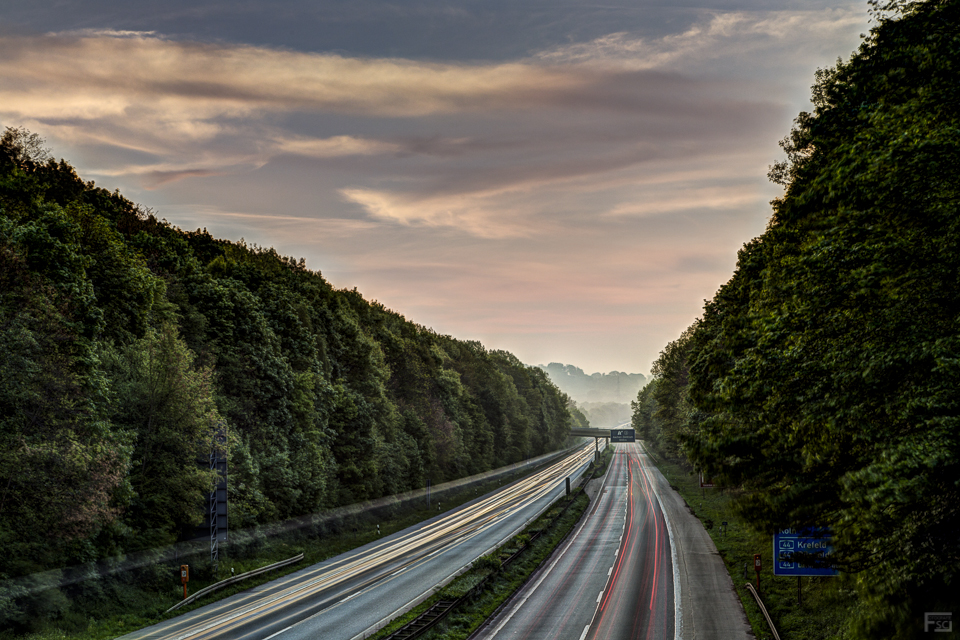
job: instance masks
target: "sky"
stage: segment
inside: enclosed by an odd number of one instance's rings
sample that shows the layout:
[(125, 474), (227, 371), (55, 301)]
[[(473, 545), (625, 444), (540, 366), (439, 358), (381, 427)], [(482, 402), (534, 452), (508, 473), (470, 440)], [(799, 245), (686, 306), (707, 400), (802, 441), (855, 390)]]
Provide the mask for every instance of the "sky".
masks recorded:
[(567, 363), (591, 372), (647, 372), (661, 350), (701, 314), (704, 302), (733, 274), (738, 248), (763, 232), (770, 215), (769, 202), (783, 191), (765, 178), (770, 165), (784, 156), (777, 144), (808, 104), (815, 71), (849, 57), (870, 27), (866, 1), (752, 0), (593, 2), (578, 0), (488, 0), (477, 2), (350, 0), (228, 1), (0, 0), (0, 126), (27, 127), (86, 179), (123, 194), (180, 228), (267, 247), (305, 261), (336, 287), (352, 289), (438, 332), (512, 352), (527, 364)]

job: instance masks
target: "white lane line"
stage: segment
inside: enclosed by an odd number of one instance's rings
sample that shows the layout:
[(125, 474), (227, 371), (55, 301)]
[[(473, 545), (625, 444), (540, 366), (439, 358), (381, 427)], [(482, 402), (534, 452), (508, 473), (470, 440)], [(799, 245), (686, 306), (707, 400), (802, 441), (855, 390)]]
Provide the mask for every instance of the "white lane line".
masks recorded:
[(607, 573), (608, 578), (609, 578), (612, 572), (613, 566), (611, 566), (608, 570), (608, 575)]
[(389, 577), (393, 577), (398, 575), (403, 572), (408, 568), (406, 567), (405, 567), (390, 575), (392, 576)]
[(615, 554), (614, 552), (615, 558), (616, 558), (619, 552), (619, 547), (616, 551), (615, 549)]
[(341, 604), (348, 601), (363, 592), (361, 591), (360, 591), (350, 595), (343, 599), (338, 602), (337, 604)]
[(596, 602), (599, 604), (602, 598), (604, 592), (601, 590), (598, 595)]
[(270, 640), (275, 637), (287, 631), (292, 628), (295, 625), (291, 625), (286, 628), (271, 635), (264, 639), (265, 640)]
[(588, 625), (586, 625), (579, 639), (580, 640), (584, 640), (586, 637), (590, 627), (589, 623)]

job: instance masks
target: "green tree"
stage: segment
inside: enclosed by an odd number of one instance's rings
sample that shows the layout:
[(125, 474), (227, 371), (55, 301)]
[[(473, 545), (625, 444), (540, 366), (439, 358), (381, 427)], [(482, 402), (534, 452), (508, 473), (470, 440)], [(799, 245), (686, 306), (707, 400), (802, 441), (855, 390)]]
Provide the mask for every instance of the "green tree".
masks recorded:
[(959, 610), (957, 571), (960, 559), (960, 419), (957, 355), (960, 344), (960, 189), (955, 175), (960, 162), (960, 2), (935, 1), (897, 4), (898, 14), (883, 16), (851, 61), (818, 74), (813, 94), (814, 113), (801, 115), (784, 145), (789, 160), (773, 168), (770, 176), (787, 186), (765, 234), (741, 249), (736, 273), (707, 306), (692, 339), (690, 396), (699, 408), (712, 413), (687, 445), (694, 461), (744, 489), (740, 507), (760, 527), (828, 525), (836, 532), (836, 562), (857, 575), (865, 605), (850, 626), (857, 637), (919, 637), (923, 610)]
[(212, 489), (214, 477), (203, 463), (213, 447), (215, 431), (225, 426), (216, 408), (212, 368), (195, 366), (195, 357), (179, 337), (174, 326), (167, 324), (109, 356), (106, 361), (112, 378), (115, 398), (114, 422), (128, 430), (134, 443), (128, 478), (131, 492), (124, 519), (137, 533), (136, 540), (130, 541), (128, 548), (152, 548), (171, 543), (202, 522), (204, 501)]
[(78, 552), (72, 541), (95, 535), (120, 513), (112, 497), (123, 483), (130, 452), (128, 439), (109, 419), (109, 384), (99, 367), (97, 351), (90, 338), (101, 326), (85, 267), (86, 261), (72, 241), (76, 230), (58, 206), (32, 210), (35, 219), (13, 220), (0, 216), (0, 338), (4, 346), (0, 351), (0, 537), (7, 552), (0, 561), (0, 574), (15, 576), (46, 568), (52, 562), (63, 561)]

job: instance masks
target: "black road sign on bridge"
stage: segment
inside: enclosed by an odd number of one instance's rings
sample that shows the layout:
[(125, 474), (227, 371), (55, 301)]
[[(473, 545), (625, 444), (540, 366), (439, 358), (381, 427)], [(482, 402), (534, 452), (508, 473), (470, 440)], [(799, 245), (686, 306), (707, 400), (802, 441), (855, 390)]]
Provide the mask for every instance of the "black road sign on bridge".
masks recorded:
[(632, 429), (610, 429), (610, 443), (630, 443), (635, 442), (635, 430), (631, 428)]

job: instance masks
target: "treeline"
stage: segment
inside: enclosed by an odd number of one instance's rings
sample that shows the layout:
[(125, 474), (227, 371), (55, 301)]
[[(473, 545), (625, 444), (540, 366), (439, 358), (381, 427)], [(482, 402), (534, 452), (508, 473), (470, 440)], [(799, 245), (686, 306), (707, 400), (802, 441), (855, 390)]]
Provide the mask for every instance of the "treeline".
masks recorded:
[(8, 129), (0, 141), (0, 458), (0, 579), (162, 545), (190, 536), (202, 519), (212, 477), (205, 463), (218, 429), (227, 435), (231, 528), (246, 527), (435, 484), (559, 449), (582, 417), (540, 369), (523, 365), (514, 355), (435, 333), (349, 290), (338, 290), (299, 261), (266, 249), (178, 229), (122, 197), (80, 179), (69, 164), (49, 158), (40, 138), (22, 129)]
[(631, 420), (631, 406), (626, 403), (602, 402), (578, 402), (577, 407), (587, 419), (592, 427), (601, 428), (612, 428), (626, 423)]
[(538, 365), (539, 368), (547, 372), (551, 380), (565, 393), (578, 402), (608, 403), (608, 402), (625, 404), (634, 398), (646, 380), (644, 374), (633, 374), (615, 371), (605, 374), (599, 373), (587, 374), (579, 367), (553, 362), (547, 365)]
[(834, 561), (858, 590), (859, 604), (843, 631), (844, 637), (909, 638), (925, 636), (925, 612), (960, 610), (960, 311), (960, 1), (933, 1), (882, 5), (875, 13), (877, 25), (849, 61), (818, 72), (813, 90), (814, 113), (802, 113), (782, 145), (788, 160), (773, 166), (769, 177), (786, 187), (765, 233), (742, 248), (734, 275), (706, 305), (702, 318), (664, 349), (654, 368), (654, 378), (634, 402), (634, 427), (669, 453), (686, 456), (695, 466), (737, 491), (740, 514), (768, 533), (782, 527), (826, 526), (834, 531)]

